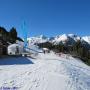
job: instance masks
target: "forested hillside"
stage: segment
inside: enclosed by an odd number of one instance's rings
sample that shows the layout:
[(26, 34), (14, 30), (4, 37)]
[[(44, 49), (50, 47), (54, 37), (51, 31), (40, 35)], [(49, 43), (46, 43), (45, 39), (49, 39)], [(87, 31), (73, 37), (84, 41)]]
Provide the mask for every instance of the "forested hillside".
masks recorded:
[(15, 43), (17, 39), (18, 40), (22, 40), (21, 41), (23, 40), (21, 38), (17, 36), (17, 33), (16, 28), (13, 27), (9, 30), (11, 31), (7, 31), (4, 27), (0, 27), (0, 39), (1, 39), (7, 42), (11, 43)]

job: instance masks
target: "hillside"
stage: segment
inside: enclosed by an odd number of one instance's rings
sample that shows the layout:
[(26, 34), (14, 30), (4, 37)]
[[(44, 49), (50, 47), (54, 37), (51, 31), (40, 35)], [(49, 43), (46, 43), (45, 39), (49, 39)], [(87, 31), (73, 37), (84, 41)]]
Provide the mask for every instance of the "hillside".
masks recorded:
[[(73, 34), (62, 34), (60, 35), (59, 35), (51, 37), (47, 37), (43, 35), (32, 37), (28, 38), (28, 42), (29, 44), (34, 43), (32, 44), (39, 43), (50, 42), (55, 44), (59, 44), (60, 42), (65, 43), (68, 41), (70, 45), (72, 43), (73, 45), (73, 43), (78, 41), (79, 40), (83, 42), (87, 42), (85, 43), (90, 44), (90, 36), (85, 36), (81, 37), (77, 35)], [(70, 44), (70, 42), (71, 42), (71, 43)]]
[(61, 52), (70, 54), (75, 57), (79, 58), (84, 62), (89, 65), (90, 65), (90, 43), (88, 42), (90, 42), (89, 38), (90, 40), (89, 36), (81, 37), (77, 35), (73, 34), (65, 34), (61, 35), (58, 35), (54, 37), (49, 37), (49, 38), (43, 35), (38, 36), (34, 37), (32, 37), (28, 38), (28, 44), (29, 48), (31, 44), (34, 45), (38, 45), (40, 49), (41, 48), (47, 48), (57, 53), (60, 53)]
[(15, 58), (11, 58), (3, 59), (2, 62), (0, 58), (0, 89), (3, 88), (8, 88), (18, 90), (90, 90), (90, 67), (86, 65), (78, 59), (76, 59), (70, 56), (71, 55), (62, 54), (61, 56), (55, 55), (53, 52), (49, 54), (42, 54), (42, 53), (37, 56), (35, 56), (36, 59), (21, 57)]

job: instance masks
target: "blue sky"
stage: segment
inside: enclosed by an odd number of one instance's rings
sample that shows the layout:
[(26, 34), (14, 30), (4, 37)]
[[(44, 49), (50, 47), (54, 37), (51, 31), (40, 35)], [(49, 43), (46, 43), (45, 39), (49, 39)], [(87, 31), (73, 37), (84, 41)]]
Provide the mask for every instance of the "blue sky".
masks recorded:
[(26, 21), (28, 36), (34, 36), (38, 35), (43, 34), (47, 36), (53, 36), (65, 33), (74, 33), (81, 36), (88, 35), (90, 35), (90, 0), (0, 0), (0, 26), (2, 26), (9, 30), (12, 26), (16, 27), (19, 36), (23, 36), (24, 32), (21, 27), (24, 20)]

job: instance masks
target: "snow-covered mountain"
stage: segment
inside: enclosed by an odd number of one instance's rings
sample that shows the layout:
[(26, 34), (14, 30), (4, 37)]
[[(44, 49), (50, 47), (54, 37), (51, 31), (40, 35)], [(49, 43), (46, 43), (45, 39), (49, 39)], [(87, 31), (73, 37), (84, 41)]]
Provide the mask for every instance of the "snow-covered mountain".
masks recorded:
[[(60, 43), (60, 42), (64, 43), (69, 42), (69, 43), (73, 43), (79, 40), (81, 40), (83, 44), (85, 41), (84, 39), (76, 35), (72, 34), (67, 34), (69, 35), (64, 34), (63, 35), (59, 35), (54, 37), (48, 38), (42, 35), (35, 37), (28, 38), (28, 43), (29, 41), (30, 48), (26, 48), (26, 49), (35, 51), (32, 53), (30, 53), (30, 57), (12, 57), (0, 58), (0, 90), (37, 90), (90, 90), (90, 67), (85, 64), (79, 59), (73, 57), (69, 54), (60, 53), (55, 54), (54, 52), (50, 51), (50, 53), (45, 53), (47, 54), (41, 53), (36, 54), (37, 49), (41, 50), (33, 44), (37, 43), (41, 43), (49, 41), (49, 42), (56, 43)], [(20, 49), (23, 44), (23, 42), (17, 41), (16, 44), (13, 44), (9, 46), (10, 51), (13, 51), (15, 47), (19, 45)]]
[(90, 36), (85, 36), (81, 38), (89, 44), (90, 44)]
[(28, 45), (29, 45), (37, 43), (43, 43), (48, 41), (50, 39), (43, 35), (39, 35), (41, 36), (31, 37), (27, 39), (28, 41)]
[(54, 38), (54, 40), (53, 40), (55, 44), (61, 43), (66, 44), (64, 43), (72, 44), (77, 41), (81, 39), (79, 36), (72, 34), (62, 34), (64, 35), (59, 35)]
[(77, 35), (73, 34), (61, 34), (63, 35), (59, 35), (52, 37), (49, 38), (43, 35), (38, 36), (34, 37), (32, 37), (28, 38), (28, 45), (39, 43), (41, 43), (50, 42), (56, 44), (62, 43), (63, 44), (68, 43), (69, 44), (73, 44), (79, 40), (84, 44), (90, 44), (90, 36), (81, 37)]

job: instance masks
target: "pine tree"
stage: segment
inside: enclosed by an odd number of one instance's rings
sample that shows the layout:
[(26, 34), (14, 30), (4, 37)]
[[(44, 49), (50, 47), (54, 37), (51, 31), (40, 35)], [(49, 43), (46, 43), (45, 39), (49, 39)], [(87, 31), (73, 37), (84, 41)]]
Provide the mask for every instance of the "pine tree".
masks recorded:
[(10, 33), (9, 31), (10, 42), (15, 43), (17, 38), (17, 33), (16, 28), (12, 27), (14, 28), (11, 28)]

